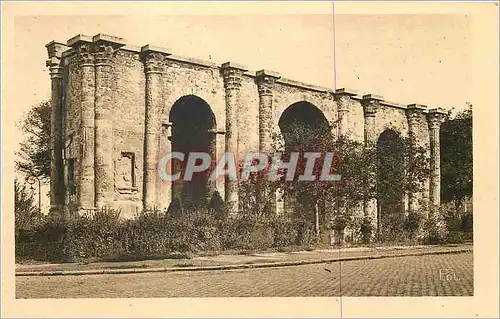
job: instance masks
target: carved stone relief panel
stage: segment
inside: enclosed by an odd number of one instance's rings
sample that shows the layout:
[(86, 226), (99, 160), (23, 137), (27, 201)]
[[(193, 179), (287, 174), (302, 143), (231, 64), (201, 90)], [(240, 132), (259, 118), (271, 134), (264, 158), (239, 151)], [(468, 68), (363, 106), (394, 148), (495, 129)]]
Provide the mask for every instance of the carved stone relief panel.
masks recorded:
[(129, 194), (138, 191), (137, 182), (137, 171), (136, 154), (133, 152), (121, 152), (121, 157), (115, 160), (115, 190), (122, 194)]

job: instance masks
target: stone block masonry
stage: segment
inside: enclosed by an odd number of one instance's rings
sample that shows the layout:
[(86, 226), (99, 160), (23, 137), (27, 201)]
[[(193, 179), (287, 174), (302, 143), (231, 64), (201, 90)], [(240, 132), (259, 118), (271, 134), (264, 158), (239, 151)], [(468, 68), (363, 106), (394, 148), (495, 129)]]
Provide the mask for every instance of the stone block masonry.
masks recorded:
[[(435, 212), (439, 204), (439, 129), (444, 113), (440, 108), (432, 109), (414, 104), (406, 106), (386, 101), (381, 97), (373, 94), (360, 94), (346, 88), (334, 90), (315, 86), (281, 77), (278, 73), (264, 69), (254, 72), (232, 61), (219, 64), (178, 56), (169, 50), (148, 44), (137, 48), (121, 38), (98, 33), (94, 36), (78, 35), (63, 43), (54, 41), (46, 45), (52, 85), (51, 170), (51, 206), (54, 211), (68, 205), (83, 210), (107, 207), (121, 209), (126, 218), (145, 209), (166, 209), (173, 200), (209, 198), (215, 190), (235, 208), (239, 205), (238, 183), (227, 178), (221, 181), (200, 183), (188, 182), (173, 184), (158, 178), (157, 169), (159, 158), (176, 148), (190, 147), (191, 151), (207, 150), (214, 153), (214, 161), (218, 162), (224, 152), (234, 153), (240, 165), (246, 152), (273, 152), (273, 134), (281, 135), (280, 120), (291, 108), (307, 109), (325, 119), (331, 125), (333, 138), (343, 135), (365, 143), (367, 147), (373, 147), (381, 134), (389, 129), (401, 137), (412, 135), (416, 144), (428, 147), (432, 173), (429, 177), (429, 189), (423, 193), (408, 195), (410, 210), (417, 210), (421, 199), (428, 200), (431, 212)], [(373, 200), (364, 204), (364, 214), (375, 216), (377, 203)], [(173, 171), (180, 169), (175, 165), (166, 168)]]

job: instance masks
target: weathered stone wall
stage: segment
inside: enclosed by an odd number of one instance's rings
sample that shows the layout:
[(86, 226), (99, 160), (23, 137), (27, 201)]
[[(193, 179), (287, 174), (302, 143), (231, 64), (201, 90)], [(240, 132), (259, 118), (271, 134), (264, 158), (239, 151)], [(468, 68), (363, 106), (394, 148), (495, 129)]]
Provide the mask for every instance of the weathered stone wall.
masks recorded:
[(259, 152), (259, 97), (257, 85), (253, 76), (244, 75), (242, 78), (241, 90), (240, 97), (242, 102), (238, 117), (239, 135), (239, 141), (238, 158), (244, 161), (244, 157), (247, 152)]
[[(64, 145), (63, 156), (65, 156), (64, 164), (64, 181), (66, 197), (66, 204), (76, 204), (76, 196), (70, 188), (68, 184), (70, 172), (68, 162), (72, 160), (74, 168), (73, 175), (75, 182), (78, 181), (80, 171), (77, 169), (81, 163), (81, 157), (82, 143), (80, 126), (82, 113), (81, 112), (82, 90), (81, 73), (74, 56), (68, 59), (68, 64), (64, 67), (63, 74), (63, 94), (65, 94), (63, 101), (63, 115)], [(75, 184), (77, 189), (79, 187), (78, 183)]]
[[(80, 172), (85, 172), (80, 181), (87, 184), (80, 190), (76, 199), (66, 195), (66, 203), (75, 202), (82, 206), (109, 206), (122, 209), (124, 217), (129, 217), (150, 204), (162, 209), (167, 208), (171, 200), (172, 186), (170, 182), (160, 180), (154, 170), (161, 157), (171, 150), (171, 124), (170, 112), (176, 101), (185, 96), (194, 95), (204, 100), (214, 113), (216, 124), (211, 133), (215, 134), (217, 162), (227, 150), (237, 152), (237, 159), (241, 162), (247, 152), (268, 149), (271, 134), (280, 134), (278, 123), (281, 116), (288, 107), (297, 102), (306, 101), (316, 106), (333, 126), (333, 135), (344, 134), (355, 140), (364, 141), (368, 137), (372, 146), (384, 130), (392, 129), (404, 137), (413, 132), (419, 145), (425, 146), (434, 143), (434, 154), (437, 148), (429, 133), (428, 113), (425, 108), (414, 114), (411, 108), (390, 103), (374, 95), (363, 96), (343, 89), (335, 91), (281, 78), (277, 73), (263, 70), (254, 73), (232, 63), (222, 65), (176, 56), (148, 45), (140, 48), (125, 45), (122, 39), (104, 35), (91, 37), (80, 35), (69, 40), (68, 46), (52, 41), (48, 46), (53, 87), (54, 112), (58, 112), (56, 94), (60, 94), (58, 85), (63, 82), (64, 130), (65, 160), (73, 159), (76, 184), (79, 188)], [(222, 196), (233, 196), (239, 192), (236, 187), (220, 178), (215, 185)], [(436, 109), (432, 114), (432, 127), (436, 127), (442, 112)], [(63, 65), (66, 69), (60, 82), (58, 76)], [(439, 171), (438, 163), (433, 160), (434, 173)], [(66, 171), (64, 187), (67, 187), (68, 173)], [(425, 191), (421, 198), (429, 197), (429, 192)], [(434, 191), (434, 202), (440, 202)], [(434, 178), (434, 190), (439, 180)], [(56, 181), (52, 187), (59, 187)]]
[(399, 137), (406, 137), (408, 134), (408, 121), (406, 115), (406, 110), (402, 108), (386, 105), (380, 102), (375, 118), (375, 129), (376, 137), (380, 136), (385, 130), (393, 130), (401, 136)]
[(113, 113), (112, 121), (113, 133), (113, 151), (114, 177), (114, 191), (113, 206), (122, 209), (125, 216), (130, 216), (142, 208), (143, 162), (143, 157), (145, 102), (145, 77), (143, 64), (137, 53), (124, 50), (119, 50), (114, 58), (112, 71), (111, 88), (113, 96), (111, 100)]
[[(364, 117), (363, 108), (359, 99), (357, 99), (346, 97), (346, 105), (347, 111), (345, 121), (345, 134), (350, 138), (356, 141), (360, 142), (364, 141)], [(338, 98), (337, 101), (337, 108), (340, 108), (340, 103)]]
[(294, 83), (294, 81), (278, 80), (276, 84), (274, 99), (275, 110), (274, 117), (274, 124), (273, 126), (279, 129), (278, 124), (280, 118), (283, 113), (288, 107), (297, 102), (306, 101), (316, 106), (322, 112), (329, 123), (332, 124), (335, 119), (335, 111), (336, 111), (334, 99), (332, 95), (324, 90), (304, 87), (305, 85), (301, 83)]

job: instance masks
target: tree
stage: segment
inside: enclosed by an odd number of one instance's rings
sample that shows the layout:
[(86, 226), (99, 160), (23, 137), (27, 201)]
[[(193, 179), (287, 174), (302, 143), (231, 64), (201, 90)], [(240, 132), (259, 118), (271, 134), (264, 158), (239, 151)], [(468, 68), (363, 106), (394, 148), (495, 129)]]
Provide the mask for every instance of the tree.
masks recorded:
[(20, 230), (30, 230), (40, 222), (42, 218), (42, 215), (34, 201), (33, 194), (30, 194), (25, 184), (23, 184), (16, 178), (14, 181), (14, 199), (15, 221), (15, 225), (16, 233)]
[(429, 160), (426, 153), (426, 148), (417, 144), (413, 136), (407, 137), (402, 137), (393, 131), (386, 131), (380, 135), (377, 145), (377, 197), (379, 224), (380, 227), (378, 233), (382, 240), (400, 240), (406, 235), (412, 236), (419, 227), (422, 220), (421, 212), (414, 209), (409, 209), (408, 214), (404, 214), (406, 209), (403, 199), (404, 194), (414, 194), (423, 191), (423, 182), (429, 177)]
[(47, 182), (50, 178), (50, 163), (51, 159), (50, 140), (51, 114), (51, 105), (47, 100), (33, 106), (31, 110), (24, 116), (20, 124), (21, 129), (27, 136), (20, 145), (20, 151), (16, 153), (19, 159), (15, 163), (17, 170), (28, 176), (38, 177), (43, 182)]
[(453, 116), (451, 111), (442, 125), (440, 132), (441, 154), (441, 198), (444, 200), (452, 200), (458, 202), (468, 196), (472, 196), (473, 168), (472, 120), (472, 106), (470, 103), (467, 109)]
[[(404, 233), (404, 212), (401, 204), (403, 193), (408, 192), (416, 192), (421, 190), (423, 183), (429, 172), (428, 161), (425, 148), (414, 145), (410, 138), (404, 138), (397, 136), (398, 142), (397, 147), (366, 147), (364, 143), (350, 139), (344, 136), (335, 139), (321, 130), (294, 123), (288, 127), (288, 136), (284, 136), (285, 144), (280, 147), (285, 149), (285, 155), (289, 156), (289, 152), (318, 152), (324, 155), (317, 159), (313, 173), (316, 177), (320, 176), (325, 152), (330, 152), (334, 153), (333, 171), (341, 176), (341, 181), (321, 181), (317, 178), (312, 182), (299, 181), (298, 177), (304, 170), (305, 159), (300, 155), (295, 177), (293, 181), (279, 180), (276, 187), (296, 200), (299, 212), (298, 218), (312, 221), (320, 219), (325, 226), (334, 228), (341, 232), (346, 226), (355, 227), (363, 234), (368, 230), (370, 221), (360, 214), (364, 202), (373, 198), (388, 200), (399, 205), (386, 206), (384, 219), (389, 223), (393, 220), (401, 221), (390, 230)], [(382, 176), (377, 176), (377, 171), (386, 171)], [(286, 162), (287, 156), (283, 156)], [(330, 220), (334, 222), (329, 225)]]

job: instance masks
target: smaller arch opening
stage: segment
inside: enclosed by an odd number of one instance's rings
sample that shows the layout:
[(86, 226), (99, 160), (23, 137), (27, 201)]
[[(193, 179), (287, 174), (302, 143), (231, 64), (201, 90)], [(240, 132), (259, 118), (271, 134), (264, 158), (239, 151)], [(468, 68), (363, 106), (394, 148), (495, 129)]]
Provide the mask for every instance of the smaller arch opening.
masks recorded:
[(383, 238), (394, 239), (402, 233), (405, 214), (404, 189), (405, 175), (404, 152), (404, 145), (399, 133), (391, 129), (388, 129), (381, 133), (377, 141), (377, 200), (378, 208), (377, 215), (379, 233)]

